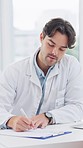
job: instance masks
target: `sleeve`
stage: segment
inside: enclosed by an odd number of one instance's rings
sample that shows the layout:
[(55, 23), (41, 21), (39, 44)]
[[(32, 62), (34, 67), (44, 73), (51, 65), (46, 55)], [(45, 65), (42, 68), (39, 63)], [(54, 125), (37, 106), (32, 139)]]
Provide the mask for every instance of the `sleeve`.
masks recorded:
[[(54, 122), (59, 123), (67, 123), (77, 121), (79, 121), (83, 119), (83, 75), (80, 64), (77, 60), (78, 59), (72, 58), (68, 66), (69, 66), (68, 75), (67, 81), (66, 90), (64, 97), (64, 106), (60, 107), (62, 108), (55, 109), (49, 112), (53, 113), (52, 114), (54, 119)], [(66, 70), (65, 68), (64, 70)]]
[(14, 67), (12, 66), (9, 67), (1, 74), (0, 79), (0, 125), (1, 125), (7, 121), (7, 120), (13, 116), (15, 116), (11, 114), (11, 112), (13, 105), (14, 100), (16, 95), (17, 83), (17, 76), (18, 78), (17, 74), (18, 76), (17, 72), (18, 73)]
[(7, 122), (10, 118), (9, 119), (0, 125), (0, 129), (12, 129), (6, 125)]

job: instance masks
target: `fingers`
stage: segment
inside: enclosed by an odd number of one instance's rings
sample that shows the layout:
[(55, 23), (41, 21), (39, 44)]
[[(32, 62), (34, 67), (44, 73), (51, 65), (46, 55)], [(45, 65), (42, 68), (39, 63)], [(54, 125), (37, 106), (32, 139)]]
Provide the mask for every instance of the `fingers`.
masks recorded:
[(39, 128), (37, 127), (43, 128), (47, 126), (48, 124), (48, 119), (43, 115), (45, 114), (42, 114), (32, 117), (32, 122), (34, 126), (34, 129)]
[(33, 128), (32, 121), (32, 120), (23, 116), (15, 116), (11, 118), (10, 118), (8, 122), (7, 121), (7, 125), (16, 131), (25, 131), (27, 129), (28, 130)]
[(31, 123), (30, 120), (28, 123), (28, 120), (24, 119), (26, 118), (20, 117), (19, 120), (15, 121), (14, 124), (13, 129), (16, 131), (25, 131), (27, 128), (27, 130), (31, 129), (31, 125), (30, 127)]
[(14, 130), (18, 132), (25, 131), (26, 130), (35, 129), (39, 127), (42, 128), (46, 127), (48, 124), (48, 119), (43, 115), (45, 114), (41, 114), (36, 116), (35, 116), (30, 119), (31, 118), (27, 118), (23, 116), (17, 116), (11, 117), (7, 123), (7, 125), (13, 129)]
[(45, 128), (47, 125), (46, 121), (45, 123), (40, 121), (37, 121), (34, 125), (34, 129), (39, 128), (37, 127), (41, 128)]

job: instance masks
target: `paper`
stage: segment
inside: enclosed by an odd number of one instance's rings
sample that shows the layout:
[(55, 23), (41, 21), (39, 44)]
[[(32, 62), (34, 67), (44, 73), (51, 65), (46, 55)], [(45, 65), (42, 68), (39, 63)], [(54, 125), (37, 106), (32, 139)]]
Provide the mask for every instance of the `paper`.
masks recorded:
[(0, 130), (0, 135), (16, 136), (19, 137), (29, 138), (44, 139), (54, 137), (63, 135), (71, 133), (70, 131), (65, 132), (61, 131), (57, 131), (57, 132), (53, 129), (46, 128), (42, 129), (40, 128), (38, 128), (34, 130), (28, 130), (24, 132), (16, 132), (10, 129)]

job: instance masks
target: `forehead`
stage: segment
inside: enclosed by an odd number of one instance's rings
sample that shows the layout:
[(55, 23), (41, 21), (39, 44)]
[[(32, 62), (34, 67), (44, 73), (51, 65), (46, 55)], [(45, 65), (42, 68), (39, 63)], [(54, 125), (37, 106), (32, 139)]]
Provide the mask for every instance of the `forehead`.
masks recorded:
[(54, 35), (54, 36), (51, 37), (47, 36), (46, 35), (47, 40), (52, 41), (56, 44), (63, 45), (67, 46), (68, 44), (68, 39), (67, 35), (63, 34), (61, 34), (61, 33), (57, 31)]

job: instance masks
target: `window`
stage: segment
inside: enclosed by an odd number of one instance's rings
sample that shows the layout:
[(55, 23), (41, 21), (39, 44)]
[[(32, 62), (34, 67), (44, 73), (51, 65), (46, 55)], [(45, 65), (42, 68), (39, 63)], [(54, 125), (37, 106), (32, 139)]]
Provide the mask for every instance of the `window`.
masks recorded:
[(15, 58), (13, 59), (18, 60), (27, 56), (31, 55), (40, 45), (39, 39), (39, 35), (42, 30), (42, 29), (46, 22), (55, 17), (61, 17), (71, 22), (71, 23), (74, 27), (76, 31), (77, 37), (77, 43), (75, 49), (71, 49), (67, 51), (68, 54), (72, 54), (76, 57), (79, 58), (79, 52), (78, 54), (79, 49), (78, 45), (79, 39), (79, 0), (68, 0), (70, 1), (64, 0), (43, 0), (42, 1), (36, 0), (29, 0), (31, 1), (25, 0), (13, 0), (13, 18), (14, 36), (14, 40)]
[[(0, 47), (0, 69), (1, 71), (12, 62), (20, 59), (30, 55), (31, 54), (40, 46), (39, 36), (42, 29), (46, 22), (55, 17), (62, 17), (65, 19), (66, 19), (71, 22), (75, 29), (77, 34), (77, 44), (74, 50), (68, 50), (68, 54), (72, 54), (78, 58), (83, 66), (82, 61), (83, 61), (82, 54), (82, 35), (83, 29), (82, 17), (81, 12), (82, 14), (82, 0), (57, 0), (59, 1), (55, 0), (30, 0), (7, 0), (9, 1), (4, 0), (0, 0)], [(80, 31), (80, 42), (79, 39), (79, 29)], [(78, 43), (80, 43), (80, 51), (79, 48)], [(80, 10), (79, 7), (79, 1), (80, 3)], [(79, 10), (80, 12), (80, 19), (79, 16)], [(80, 21), (80, 28), (79, 25), (79, 19)], [(80, 59), (79, 57), (80, 55)]]

